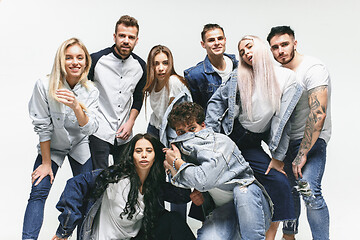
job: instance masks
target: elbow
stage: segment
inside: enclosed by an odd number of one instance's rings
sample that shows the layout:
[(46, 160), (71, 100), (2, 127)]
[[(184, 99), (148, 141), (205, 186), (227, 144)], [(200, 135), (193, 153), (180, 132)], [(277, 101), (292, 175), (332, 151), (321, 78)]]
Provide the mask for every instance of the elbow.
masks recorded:
[(320, 112), (322, 113), (317, 113), (316, 116), (314, 128), (317, 131), (321, 131), (323, 127), (326, 117), (326, 113), (324, 112)]

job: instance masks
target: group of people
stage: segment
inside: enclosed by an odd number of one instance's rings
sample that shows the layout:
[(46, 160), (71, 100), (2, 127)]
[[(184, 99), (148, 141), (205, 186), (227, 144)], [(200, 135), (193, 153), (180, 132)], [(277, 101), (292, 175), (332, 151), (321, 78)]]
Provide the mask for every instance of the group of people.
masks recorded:
[[(298, 230), (300, 211), (300, 196), (304, 200), (313, 239), (329, 239), (329, 212), (321, 191), (321, 183), (326, 161), (326, 147), (331, 134), (330, 97), (331, 89), (329, 73), (322, 61), (296, 52), (297, 43), (293, 29), (287, 26), (273, 27), (267, 37), (268, 45), (256, 36), (246, 35), (238, 43), (239, 62), (234, 54), (226, 54), (226, 40), (224, 29), (217, 24), (206, 24), (201, 33), (201, 45), (207, 52), (205, 60), (184, 71), (184, 78), (176, 73), (172, 53), (166, 46), (156, 45), (150, 51), (146, 62), (132, 52), (138, 41), (139, 25), (135, 18), (125, 15), (116, 22), (113, 46), (90, 55), (82, 42), (74, 37), (65, 41), (57, 51), (51, 74), (37, 81), (29, 105), (29, 110), (35, 131), (39, 136), (38, 153), (32, 174), (32, 187), (25, 214), (22, 239), (37, 239), (43, 220), (45, 202), (58, 169), (67, 155), (74, 177), (69, 180), (56, 207), (60, 210), (59, 225), (53, 240), (67, 239), (77, 227), (77, 239), (196, 239), (186, 221), (186, 203), (193, 202), (189, 215), (204, 222), (197, 233), (197, 239), (274, 239), (280, 222), (283, 222), (283, 240), (293, 240)], [(133, 134), (133, 126), (144, 103), (148, 100), (152, 109), (146, 134)], [(164, 201), (171, 202), (171, 211), (165, 210)], [(262, 142), (267, 144), (271, 157), (263, 147)], [(109, 163), (109, 155), (113, 155), (113, 163)], [(273, 58), (281, 65), (276, 67)]]

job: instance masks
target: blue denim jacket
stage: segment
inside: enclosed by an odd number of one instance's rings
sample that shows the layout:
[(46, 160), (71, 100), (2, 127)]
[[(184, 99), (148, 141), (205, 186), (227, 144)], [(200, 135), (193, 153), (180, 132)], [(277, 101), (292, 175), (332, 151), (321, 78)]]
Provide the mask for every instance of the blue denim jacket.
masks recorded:
[(206, 128), (198, 132), (189, 132), (177, 137), (172, 143), (176, 144), (182, 154), (182, 158), (186, 163), (182, 164), (178, 171), (172, 179), (174, 185), (186, 188), (194, 188), (200, 191), (206, 191), (215, 188), (230, 190), (225, 185), (235, 183), (241, 186), (247, 186), (254, 182), (255, 178), (252, 170), (249, 165), (242, 156), (240, 151), (234, 142), (227, 136), (220, 133), (216, 133), (210, 128)]
[[(58, 218), (60, 223), (56, 233), (57, 236), (61, 238), (68, 238), (72, 233), (76, 226), (81, 226), (80, 235), (77, 239), (84, 240), (90, 240), (91, 238), (92, 228), (96, 215), (100, 209), (102, 201), (102, 196), (97, 199), (94, 199), (91, 194), (95, 186), (95, 180), (102, 170), (96, 170), (88, 173), (78, 175), (68, 180), (64, 190), (56, 207), (61, 213)], [(171, 184), (164, 181), (160, 188), (158, 198), (160, 206), (159, 210), (161, 211), (164, 209), (163, 202), (164, 201), (175, 203), (186, 203), (190, 201), (189, 195), (191, 194), (188, 190), (188, 194), (184, 194), (183, 190), (173, 187)]]
[[(232, 74), (230, 80), (220, 86), (209, 101), (207, 110), (205, 123), (207, 127), (211, 127), (215, 132), (219, 132), (222, 130), (226, 135), (230, 135), (233, 130), (234, 121), (237, 117), (235, 114), (235, 106), (240, 97), (237, 85), (237, 71), (235, 70)], [(281, 99), (280, 111), (272, 117), (271, 124), (270, 135), (269, 139), (265, 139), (271, 152), (273, 158), (283, 161), (288, 147), (289, 141), (290, 122), (289, 120), (296, 105), (302, 95), (303, 89), (299, 84), (294, 81), (283, 93)]]
[[(218, 73), (214, 69), (207, 55), (205, 60), (199, 63), (195, 66), (185, 70), (184, 72), (184, 76), (187, 81), (189, 85), (193, 100), (195, 102), (201, 105), (206, 110), (207, 103), (213, 94), (221, 84), (222, 80)], [(236, 69), (238, 65), (238, 61), (236, 59), (235, 55), (231, 54), (223, 54), (228, 57), (232, 60), (233, 64), (233, 69)]]

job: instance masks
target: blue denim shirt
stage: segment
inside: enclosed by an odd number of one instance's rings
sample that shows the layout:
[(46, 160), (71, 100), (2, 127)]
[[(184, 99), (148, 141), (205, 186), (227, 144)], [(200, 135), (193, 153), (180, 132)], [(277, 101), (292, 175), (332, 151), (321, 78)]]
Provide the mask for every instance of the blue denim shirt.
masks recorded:
[[(218, 73), (214, 69), (207, 55), (205, 60), (199, 63), (195, 66), (185, 70), (184, 72), (184, 76), (187, 81), (189, 85), (193, 101), (201, 105), (206, 110), (207, 103), (213, 94), (221, 84), (222, 80)], [(235, 55), (231, 54), (223, 54), (228, 57), (232, 60), (233, 64), (233, 69), (236, 69), (238, 65), (238, 61), (236, 59)]]
[[(237, 72), (235, 69), (229, 81), (221, 85), (209, 101), (207, 110), (205, 123), (207, 127), (211, 127), (216, 132), (223, 130), (226, 135), (230, 135), (233, 130), (234, 120), (239, 116), (235, 116), (235, 106), (239, 99), (240, 98), (237, 86)], [(269, 139), (264, 139), (268, 145), (273, 158), (283, 161), (288, 147), (289, 141), (290, 122), (289, 120), (296, 105), (302, 95), (303, 89), (299, 84), (294, 81), (283, 93), (281, 99), (280, 111), (272, 117), (271, 122), (270, 136)]]
[(241, 186), (247, 186), (254, 182), (255, 178), (252, 170), (249, 165), (242, 156), (240, 151), (234, 142), (227, 136), (220, 133), (216, 133), (210, 128), (206, 128), (198, 132), (189, 132), (177, 137), (172, 143), (176, 144), (182, 154), (182, 158), (186, 163), (182, 164), (179, 170), (172, 178), (173, 184), (180, 187), (189, 188), (194, 188), (200, 191), (206, 191), (215, 188), (229, 190), (226, 185), (234, 183)]

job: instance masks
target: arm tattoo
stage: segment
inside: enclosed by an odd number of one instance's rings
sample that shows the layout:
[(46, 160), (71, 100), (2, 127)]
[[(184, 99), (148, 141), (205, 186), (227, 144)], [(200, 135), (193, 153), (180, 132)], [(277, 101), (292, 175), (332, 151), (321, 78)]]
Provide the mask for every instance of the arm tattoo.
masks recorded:
[(294, 161), (296, 165), (300, 164), (301, 160), (301, 157), (305, 155), (306, 154), (304, 153), (309, 151), (312, 143), (313, 137), (313, 133), (321, 131), (322, 127), (316, 126), (317, 123), (323, 121), (323, 115), (326, 111), (326, 106), (325, 104), (321, 104), (318, 98), (318, 94), (322, 94), (323, 92), (327, 90), (327, 86), (320, 86), (318, 87), (313, 89), (309, 91), (309, 101), (310, 113), (307, 119), (305, 127), (304, 136), (302, 142), (301, 141), (299, 152), (297, 156)]

